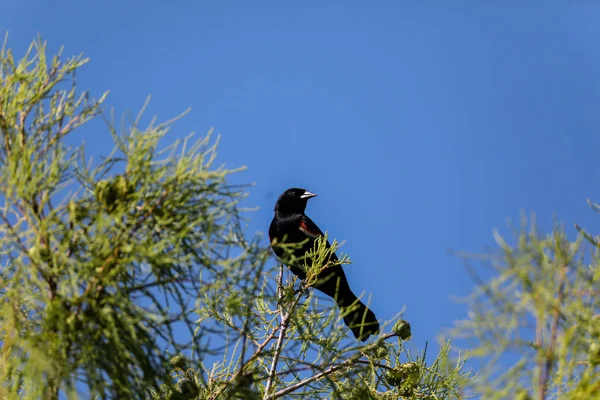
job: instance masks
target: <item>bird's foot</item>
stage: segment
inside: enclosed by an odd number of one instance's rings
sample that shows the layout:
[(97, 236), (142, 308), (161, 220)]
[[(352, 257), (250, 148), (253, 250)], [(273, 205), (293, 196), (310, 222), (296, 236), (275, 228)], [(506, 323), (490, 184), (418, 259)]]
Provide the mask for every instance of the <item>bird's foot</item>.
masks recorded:
[(304, 294), (306, 298), (307, 296), (308, 298), (308, 288), (311, 287), (307, 284), (306, 280), (301, 280), (300, 283), (298, 290), (297, 288), (295, 292), (297, 294)]

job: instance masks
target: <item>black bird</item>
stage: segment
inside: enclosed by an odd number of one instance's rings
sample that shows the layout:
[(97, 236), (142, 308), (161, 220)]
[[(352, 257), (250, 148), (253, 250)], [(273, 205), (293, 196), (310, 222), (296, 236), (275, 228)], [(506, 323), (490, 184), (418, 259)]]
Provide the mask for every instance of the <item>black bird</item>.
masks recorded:
[[(307, 252), (314, 248), (315, 239), (324, 234), (317, 225), (304, 213), (308, 200), (317, 195), (304, 189), (292, 188), (285, 191), (278, 199), (275, 205), (274, 216), (269, 229), (269, 236), (272, 244), (275, 239), (279, 244), (285, 239), (285, 243), (299, 243), (306, 242), (299, 248), (294, 250), (294, 256), (299, 259), (303, 258)], [(334, 299), (344, 316), (344, 322), (352, 331), (355, 337), (362, 341), (366, 341), (370, 335), (378, 333), (379, 325), (375, 314), (358, 299), (349, 286), (346, 276), (341, 265), (335, 265), (323, 269), (317, 277), (317, 282), (312, 286)], [(303, 280), (307, 278), (301, 261), (288, 266), (293, 273)], [(284, 256), (284, 250), (277, 246), (272, 246), (275, 253), (281, 260)], [(330, 261), (338, 261), (337, 255), (333, 254)], [(327, 242), (328, 249), (331, 243)]]

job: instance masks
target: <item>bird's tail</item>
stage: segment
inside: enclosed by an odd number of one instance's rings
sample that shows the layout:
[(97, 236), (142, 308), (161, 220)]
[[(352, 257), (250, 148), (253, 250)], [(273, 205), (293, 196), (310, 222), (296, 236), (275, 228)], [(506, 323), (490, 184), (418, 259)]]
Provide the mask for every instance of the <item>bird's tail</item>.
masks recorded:
[(370, 335), (379, 333), (379, 324), (375, 315), (368, 307), (353, 295), (354, 298), (351, 302), (347, 297), (342, 301), (338, 302), (338, 305), (342, 314), (345, 324), (349, 327), (356, 338), (364, 342), (368, 339)]

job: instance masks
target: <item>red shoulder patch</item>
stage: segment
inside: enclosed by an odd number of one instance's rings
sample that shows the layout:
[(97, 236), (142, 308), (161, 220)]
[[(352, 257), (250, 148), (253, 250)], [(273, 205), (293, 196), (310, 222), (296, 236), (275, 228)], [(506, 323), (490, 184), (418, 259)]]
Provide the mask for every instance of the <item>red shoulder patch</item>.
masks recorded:
[(300, 231), (301, 231), (308, 236), (316, 238), (316, 237), (320, 236), (320, 232), (318, 230), (312, 229), (308, 225), (305, 220), (301, 220), (300, 223), (299, 227)]

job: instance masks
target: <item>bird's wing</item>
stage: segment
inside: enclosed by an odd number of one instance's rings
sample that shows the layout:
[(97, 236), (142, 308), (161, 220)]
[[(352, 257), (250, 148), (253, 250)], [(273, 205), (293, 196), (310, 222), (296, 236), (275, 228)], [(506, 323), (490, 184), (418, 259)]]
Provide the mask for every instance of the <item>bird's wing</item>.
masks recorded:
[(301, 232), (310, 237), (315, 238), (323, 235), (323, 233), (315, 223), (307, 216), (303, 215), (301, 219), (300, 218), (299, 228)]

